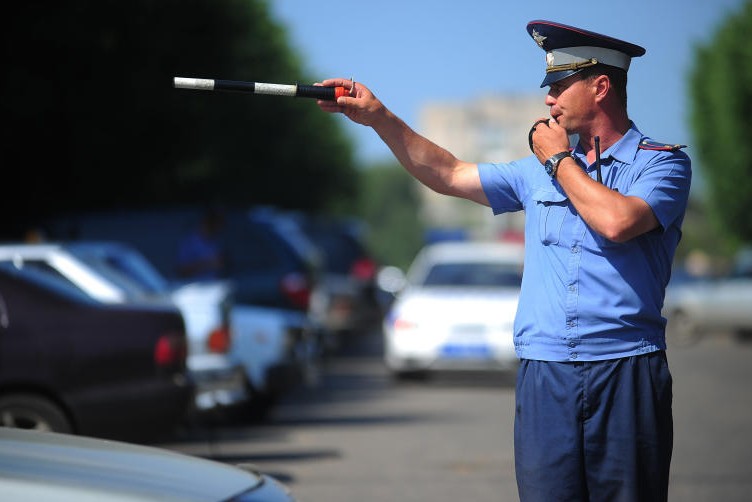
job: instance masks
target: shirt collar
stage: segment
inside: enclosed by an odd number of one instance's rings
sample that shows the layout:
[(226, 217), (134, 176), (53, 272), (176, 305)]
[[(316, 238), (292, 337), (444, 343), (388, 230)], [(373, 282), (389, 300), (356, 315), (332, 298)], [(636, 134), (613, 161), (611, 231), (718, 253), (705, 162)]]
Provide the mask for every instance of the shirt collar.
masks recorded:
[[(601, 153), (601, 159), (604, 160), (611, 157), (620, 162), (627, 164), (632, 163), (636, 155), (639, 144), (642, 138), (642, 134), (637, 128), (634, 122), (630, 122), (630, 127), (621, 139)], [(579, 143), (575, 148), (575, 152), (584, 158), (584, 153)]]
[(623, 137), (603, 153), (607, 156), (612, 156), (617, 160), (623, 163), (628, 164), (632, 163), (635, 159), (639, 144), (642, 138), (642, 135), (633, 122), (630, 122), (630, 127)]

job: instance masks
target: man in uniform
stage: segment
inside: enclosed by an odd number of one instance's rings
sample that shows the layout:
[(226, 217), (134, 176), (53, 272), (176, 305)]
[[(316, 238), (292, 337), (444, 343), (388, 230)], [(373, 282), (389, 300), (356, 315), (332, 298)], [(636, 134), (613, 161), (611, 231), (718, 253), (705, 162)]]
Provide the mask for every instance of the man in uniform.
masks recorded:
[[(516, 384), (515, 465), (521, 501), (666, 501), (673, 440), (672, 382), (665, 353), (665, 322), (661, 310), (689, 194), (692, 164), (680, 146), (655, 142), (641, 132), (627, 114), (627, 72), (632, 59), (647, 52), (640, 46), (580, 28), (541, 20), (528, 23), (528, 34), (546, 52), (546, 75), (540, 87), (549, 87), (545, 100), (551, 115), (536, 122), (528, 134), (533, 156), (505, 163), (475, 163), (464, 161), (418, 134), (383, 105), (366, 86), (343, 79), (327, 79), (321, 85), (346, 87), (351, 93), (333, 102), (319, 101), (322, 110), (343, 113), (353, 121), (373, 128), (411, 175), (438, 193), (465, 198), (490, 207), (495, 214), (524, 210), (526, 256), (521, 295), (515, 323), (514, 344), (521, 361)], [(570, 136), (578, 139), (570, 149)]]

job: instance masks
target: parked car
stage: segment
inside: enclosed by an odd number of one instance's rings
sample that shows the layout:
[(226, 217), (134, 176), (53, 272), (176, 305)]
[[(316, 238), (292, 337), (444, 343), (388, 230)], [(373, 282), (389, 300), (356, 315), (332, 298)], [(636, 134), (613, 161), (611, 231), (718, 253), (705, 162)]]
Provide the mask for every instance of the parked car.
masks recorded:
[(130, 245), (116, 242), (78, 241), (65, 243), (62, 247), (76, 257), (84, 261), (133, 297), (167, 298), (179, 307), (186, 320), (189, 343), (188, 366), (198, 387), (196, 402), (199, 412), (218, 411), (229, 417), (252, 420), (265, 419), (281, 396), (304, 381), (307, 372), (315, 362), (315, 339), (312, 325), (305, 313), (299, 311), (239, 304), (235, 303), (233, 283), (228, 280), (211, 280), (171, 283), (159, 273), (143, 255)]
[(397, 377), (420, 374), (425, 375), (435, 371), (460, 371), (473, 370), (506, 371), (514, 369), (517, 363), (513, 342), (513, 324), (519, 299), (524, 255), (524, 245), (495, 242), (464, 242), (445, 242), (428, 245), (419, 252), (408, 269), (406, 286), (397, 295), (383, 323), (386, 367)]
[(672, 280), (667, 287), (663, 310), (663, 314), (667, 321), (666, 331), (667, 343), (679, 347), (694, 344), (704, 336), (713, 332), (730, 332), (742, 335), (752, 334), (752, 261), (747, 254), (740, 254), (736, 261), (736, 265), (729, 274), (718, 277), (695, 278), (694, 280)]
[(230, 291), (227, 283), (217, 282), (184, 285), (173, 288), (136, 249), (124, 244), (113, 242), (78, 241), (66, 243), (0, 245), (0, 262), (12, 262), (18, 267), (40, 270), (66, 279), (99, 301), (118, 304), (131, 302), (169, 305), (177, 307), (184, 318), (188, 340), (187, 366), (192, 380), (196, 386), (195, 407), (198, 413), (220, 412), (245, 405), (250, 398), (244, 368), (230, 355), (229, 312)]
[(376, 294), (376, 276), (378, 265), (367, 249), (365, 243), (365, 224), (355, 218), (343, 218), (305, 213), (295, 213), (295, 217), (304, 233), (318, 249), (321, 257), (320, 278), (311, 300), (311, 310), (314, 321), (323, 330), (324, 338), (328, 348), (336, 348), (341, 337), (366, 332), (380, 326), (383, 316)]
[(132, 502), (167, 501), (194, 502), (295, 502), (291, 490), (275, 478), (248, 465), (231, 465), (150, 446), (49, 432), (0, 428), (0, 499), (8, 501), (32, 501), (61, 502), (65, 501)]
[(230, 321), (233, 342), (231, 348), (231, 352), (235, 359), (243, 363), (247, 378), (250, 383), (251, 401), (247, 409), (247, 419), (264, 421), (282, 396), (295, 389), (307, 385), (315, 385), (320, 361), (320, 348), (318, 334), (309, 317), (303, 312), (287, 309), (277, 309), (270, 307), (258, 307), (250, 305), (235, 305), (230, 314)]
[(187, 345), (183, 318), (175, 306), (157, 305), (115, 304), (98, 301), (70, 282), (37, 269), (17, 266), (8, 261), (0, 263), (0, 424), (9, 427), (47, 430), (93, 436), (148, 439), (171, 431), (186, 418), (194, 397), (194, 388), (186, 369)]
[[(304, 383), (303, 377), (315, 362), (313, 358), (320, 354), (318, 331), (310, 314), (311, 295), (316, 286), (320, 256), (316, 248), (305, 235), (294, 218), (273, 208), (257, 207), (248, 209), (224, 209), (216, 236), (224, 247), (224, 278), (232, 288), (233, 306), (229, 315), (234, 348), (233, 352), (244, 365), (251, 389), (254, 414), (266, 415), (262, 408), (271, 406), (281, 394)], [(192, 233), (206, 214), (203, 208), (184, 207), (153, 210), (130, 210), (62, 215), (44, 224), (45, 235), (54, 239), (114, 240), (128, 244), (140, 251), (170, 283), (185, 283), (189, 280), (179, 274), (178, 250), (183, 238)]]

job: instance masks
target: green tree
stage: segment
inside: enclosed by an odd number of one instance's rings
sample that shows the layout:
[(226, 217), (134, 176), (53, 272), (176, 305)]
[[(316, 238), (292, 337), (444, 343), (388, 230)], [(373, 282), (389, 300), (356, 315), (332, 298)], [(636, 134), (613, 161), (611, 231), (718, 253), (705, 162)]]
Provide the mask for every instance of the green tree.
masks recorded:
[(742, 8), (724, 21), (707, 45), (696, 48), (695, 63), (690, 75), (691, 111), (691, 121), (696, 147), (697, 165), (702, 166), (706, 187), (706, 201), (711, 221), (724, 240), (717, 252), (728, 254), (741, 244), (752, 242), (752, 196), (752, 142), (749, 137), (752, 126), (752, 42), (746, 35), (752, 31), (752, 2), (745, 2)]
[(396, 162), (371, 166), (362, 172), (363, 185), (360, 202), (360, 216), (368, 223), (369, 231), (367, 244), (370, 250), (380, 263), (406, 269), (423, 243), (424, 230), (419, 218), (420, 203), (416, 188), (416, 182)]
[(3, 213), (15, 216), (0, 227), (0, 236), (5, 238), (37, 220), (60, 211), (134, 206), (218, 202), (230, 205), (271, 204), (285, 208), (320, 210), (356, 204), (358, 179), (351, 143), (336, 118), (321, 112), (312, 100), (173, 89), (173, 77), (179, 76), (289, 83), (318, 81), (304, 74), (296, 54), (289, 48), (286, 30), (270, 18), (267, 0), (34, 0), (9, 3), (4, 9), (4, 29), (2, 33), (3, 77), (0, 81), (0, 112), (9, 128), (2, 141), (4, 185), (14, 192), (15, 202), (3, 197)]

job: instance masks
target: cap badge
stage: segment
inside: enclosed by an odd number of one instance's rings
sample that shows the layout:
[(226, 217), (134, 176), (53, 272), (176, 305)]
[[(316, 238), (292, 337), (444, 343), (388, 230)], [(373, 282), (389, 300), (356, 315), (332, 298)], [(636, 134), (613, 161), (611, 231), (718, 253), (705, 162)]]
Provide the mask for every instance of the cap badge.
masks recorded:
[(537, 30), (533, 29), (532, 32), (532, 37), (540, 48), (543, 48), (543, 45), (547, 37), (544, 36), (540, 34)]

